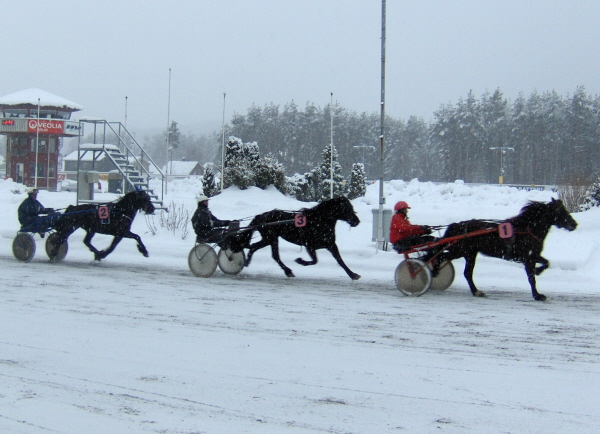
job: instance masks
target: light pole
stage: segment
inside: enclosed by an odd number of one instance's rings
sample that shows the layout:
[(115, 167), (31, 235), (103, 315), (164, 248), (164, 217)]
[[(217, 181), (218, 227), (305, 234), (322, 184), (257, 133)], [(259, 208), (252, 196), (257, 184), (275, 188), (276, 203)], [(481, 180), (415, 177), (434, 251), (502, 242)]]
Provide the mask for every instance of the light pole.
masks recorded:
[(500, 147), (490, 147), (490, 150), (500, 150), (500, 169), (499, 184), (503, 184), (504, 182), (505, 165), (504, 164), (504, 156), (508, 150), (513, 151), (515, 151), (513, 147), (502, 146)]
[(384, 177), (385, 173), (384, 166), (384, 140), (385, 100), (385, 52), (386, 30), (386, 0), (382, 0), (381, 47), (381, 98), (380, 107), (381, 111), (380, 122), (380, 169), (379, 192), (379, 200), (377, 232), (377, 246), (381, 245), (381, 249), (383, 250), (385, 241), (384, 239), (383, 216), (384, 212), (383, 207), (385, 203), (384, 190)]
[(362, 149), (363, 161), (363, 168), (365, 171), (366, 174), (366, 164), (365, 153), (365, 149), (375, 150), (376, 149), (375, 146), (365, 145), (355, 145), (357, 146), (353, 146), (353, 148), (358, 149)]
[(222, 128), (222, 155), (221, 176), (221, 192), (223, 192), (224, 186), (224, 181), (225, 161), (225, 152), (226, 154), (225, 145), (224, 127), (225, 121), (225, 109), (226, 93), (223, 93), (223, 107)]
[(330, 114), (330, 199), (334, 198), (333, 197), (333, 189), (334, 191), (333, 185), (334, 181), (333, 158), (333, 94), (331, 91)]
[(34, 187), (37, 188), (38, 186), (38, 164), (39, 142), (39, 136), (40, 114), (40, 98), (38, 98), (37, 116), (36, 127), (36, 149), (35, 166), (34, 175), (35, 173), (34, 183)]
[(166, 174), (165, 187), (165, 193), (167, 193), (168, 189), (169, 162), (170, 146), (170, 110), (171, 88), (171, 68), (169, 68), (168, 94), (168, 100), (167, 123), (167, 131), (166, 144), (167, 156), (166, 154), (167, 159), (165, 169)]

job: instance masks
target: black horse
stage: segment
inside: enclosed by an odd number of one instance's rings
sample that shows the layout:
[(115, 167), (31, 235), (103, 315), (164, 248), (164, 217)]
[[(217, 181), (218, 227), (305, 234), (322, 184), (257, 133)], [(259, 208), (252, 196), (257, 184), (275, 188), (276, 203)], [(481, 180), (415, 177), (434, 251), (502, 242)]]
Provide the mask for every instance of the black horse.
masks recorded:
[[(230, 248), (235, 251), (239, 251), (245, 248), (249, 249), (245, 265), (249, 264), (255, 251), (270, 245), (273, 259), (278, 263), (288, 277), (294, 277), (293, 272), (280, 260), (278, 245), (279, 237), (294, 244), (305, 246), (312, 261), (308, 261), (297, 257), (296, 262), (304, 266), (317, 264), (316, 250), (324, 248), (329, 250), (338, 263), (354, 281), (362, 277), (351, 271), (341, 258), (336, 242), (335, 227), (338, 220), (346, 221), (352, 227), (357, 226), (360, 222), (349, 199), (345, 197), (338, 197), (323, 202), (310, 209), (303, 209), (296, 213), (279, 210), (275, 210), (260, 214), (254, 217), (246, 230), (231, 239)], [(251, 244), (252, 235), (255, 230), (259, 232), (262, 238), (258, 242)]]
[[(101, 206), (88, 204), (67, 207), (63, 214), (53, 224), (57, 234), (57, 240), (54, 244), (56, 249), (78, 228), (84, 229), (87, 233), (83, 241), (86, 246), (93, 252), (98, 261), (109, 255), (123, 238), (131, 238), (136, 240), (138, 250), (147, 258), (148, 252), (139, 235), (132, 233), (130, 229), (136, 214), (140, 209), (147, 214), (154, 214), (155, 208), (147, 191), (134, 191), (128, 193), (118, 200)], [(91, 240), (96, 233), (114, 236), (112, 243), (106, 250), (99, 251), (91, 244)]]
[[(577, 228), (577, 223), (566, 209), (562, 201), (553, 199), (548, 203), (530, 201), (521, 211), (519, 215), (502, 222), (496, 222), (480, 220), (470, 220), (452, 224), (448, 226), (443, 238), (453, 237), (488, 228), (495, 228), (499, 231), (464, 238), (452, 243), (447, 244), (435, 262), (436, 266), (444, 261), (464, 257), (466, 261), (464, 275), (474, 296), (485, 296), (484, 292), (478, 290), (473, 281), (473, 275), (476, 259), (478, 253), (524, 264), (534, 299), (540, 301), (546, 300), (546, 296), (537, 292), (535, 276), (540, 274), (549, 267), (549, 261), (541, 256), (544, 241), (551, 227), (554, 226), (572, 231)], [(433, 275), (438, 271), (434, 264)]]

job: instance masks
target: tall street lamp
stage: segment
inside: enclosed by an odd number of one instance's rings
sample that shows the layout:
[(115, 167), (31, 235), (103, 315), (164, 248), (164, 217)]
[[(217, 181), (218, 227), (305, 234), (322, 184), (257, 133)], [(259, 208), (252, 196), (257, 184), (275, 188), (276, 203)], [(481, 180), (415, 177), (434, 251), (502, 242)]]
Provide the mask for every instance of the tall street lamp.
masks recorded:
[(362, 149), (363, 163), (363, 168), (365, 171), (366, 174), (366, 166), (365, 149), (374, 150), (376, 149), (375, 146), (365, 145), (355, 145), (357, 146), (353, 146), (353, 148), (358, 149)]
[(502, 146), (500, 147), (490, 147), (490, 150), (500, 150), (500, 167), (499, 184), (503, 184), (504, 182), (505, 167), (504, 156), (508, 150), (512, 151), (516, 150), (512, 147)]

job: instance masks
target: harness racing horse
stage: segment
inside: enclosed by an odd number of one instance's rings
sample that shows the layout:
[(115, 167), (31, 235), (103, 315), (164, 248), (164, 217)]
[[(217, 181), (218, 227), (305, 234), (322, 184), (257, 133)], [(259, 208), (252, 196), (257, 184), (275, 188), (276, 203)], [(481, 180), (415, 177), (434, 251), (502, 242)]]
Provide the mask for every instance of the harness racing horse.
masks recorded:
[(549, 267), (549, 261), (541, 255), (545, 238), (552, 226), (572, 231), (576, 229), (577, 223), (570, 214), (561, 200), (552, 199), (549, 203), (531, 201), (521, 210), (520, 214), (502, 222), (495, 222), (480, 220), (471, 220), (450, 224), (442, 238), (447, 238), (489, 228), (496, 228), (492, 232), (460, 239), (443, 247), (444, 251), (439, 256), (434, 265), (433, 274), (436, 275), (438, 265), (444, 261), (464, 257), (466, 261), (464, 274), (473, 295), (483, 297), (485, 293), (477, 289), (473, 280), (473, 275), (476, 259), (478, 253), (524, 264), (534, 299), (540, 301), (546, 300), (546, 296), (537, 292), (535, 276), (540, 274)]
[[(307, 261), (297, 257), (296, 262), (304, 266), (313, 265), (318, 262), (316, 250), (325, 248), (329, 250), (340, 266), (344, 269), (351, 279), (358, 280), (361, 276), (350, 270), (341, 258), (336, 242), (335, 233), (335, 227), (338, 220), (346, 221), (352, 227), (357, 226), (360, 222), (349, 199), (345, 197), (338, 197), (323, 202), (310, 209), (303, 209), (298, 213), (284, 211), (276, 209), (256, 216), (250, 222), (248, 228), (232, 239), (230, 248), (235, 251), (239, 251), (245, 248), (249, 249), (246, 261), (246, 266), (250, 263), (253, 253), (266, 246), (271, 246), (272, 256), (284, 271), (287, 277), (294, 277), (293, 272), (280, 260), (278, 245), (279, 237), (291, 243), (306, 247), (311, 260)], [(260, 241), (250, 244), (253, 231), (258, 231), (262, 237)], [(300, 212), (305, 226), (298, 225), (294, 223), (296, 217)]]
[[(83, 241), (86, 246), (95, 254), (95, 260), (99, 261), (109, 255), (123, 238), (131, 238), (136, 240), (138, 251), (148, 258), (148, 252), (139, 235), (132, 233), (130, 229), (136, 214), (141, 210), (147, 214), (153, 214), (155, 210), (150, 197), (146, 191), (131, 191), (118, 200), (104, 205), (107, 209), (94, 204), (72, 205), (66, 208), (63, 215), (55, 221), (54, 226), (57, 234), (56, 249), (78, 228), (84, 229), (87, 233)], [(91, 244), (91, 240), (96, 233), (115, 236), (107, 249), (99, 251)]]

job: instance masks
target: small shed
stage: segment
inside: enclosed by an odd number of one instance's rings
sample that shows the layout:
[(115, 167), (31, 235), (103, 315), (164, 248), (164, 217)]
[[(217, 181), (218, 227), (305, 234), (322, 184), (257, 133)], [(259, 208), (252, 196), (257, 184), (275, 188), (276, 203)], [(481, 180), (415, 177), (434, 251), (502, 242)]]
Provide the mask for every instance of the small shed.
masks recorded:
[(169, 179), (185, 178), (192, 176), (202, 176), (204, 173), (203, 169), (199, 162), (195, 161), (169, 161), (167, 166), (162, 168), (163, 172), (167, 175)]

